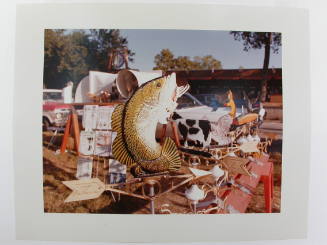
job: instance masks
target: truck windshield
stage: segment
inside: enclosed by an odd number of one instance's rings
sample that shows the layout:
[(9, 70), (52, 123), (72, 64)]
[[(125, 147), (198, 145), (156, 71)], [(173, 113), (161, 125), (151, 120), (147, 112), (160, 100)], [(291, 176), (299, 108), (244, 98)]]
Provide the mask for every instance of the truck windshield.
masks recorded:
[(177, 103), (178, 103), (177, 109), (188, 108), (194, 107), (203, 106), (203, 104), (195, 98), (195, 97), (188, 93), (183, 94), (181, 97), (177, 99)]
[(54, 101), (62, 101), (62, 93), (60, 92), (44, 92), (43, 95), (43, 100)]

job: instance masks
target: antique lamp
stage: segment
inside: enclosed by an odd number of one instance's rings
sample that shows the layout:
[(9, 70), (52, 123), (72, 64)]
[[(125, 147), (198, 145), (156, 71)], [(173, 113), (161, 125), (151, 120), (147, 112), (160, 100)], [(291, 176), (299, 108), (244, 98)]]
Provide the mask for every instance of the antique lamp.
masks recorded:
[(193, 205), (193, 210), (195, 214), (196, 212), (196, 206), (199, 201), (205, 198), (205, 194), (204, 190), (202, 190), (195, 184), (194, 184), (188, 189), (186, 189), (185, 194), (186, 198), (189, 200), (190, 200)]

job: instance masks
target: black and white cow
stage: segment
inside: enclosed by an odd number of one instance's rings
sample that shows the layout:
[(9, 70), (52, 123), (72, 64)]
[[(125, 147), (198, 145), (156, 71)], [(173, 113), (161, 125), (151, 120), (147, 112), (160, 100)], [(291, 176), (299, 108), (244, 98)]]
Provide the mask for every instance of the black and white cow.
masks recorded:
[(172, 118), (176, 123), (178, 129), (182, 137), (185, 146), (207, 147), (210, 145), (211, 141), (211, 126), (210, 121), (206, 120), (200, 120), (186, 119), (181, 117), (178, 113), (174, 112)]
[(231, 144), (232, 140), (230, 137), (226, 136), (230, 130), (233, 121), (229, 114), (219, 117), (216, 122), (211, 122), (208, 120), (201, 119), (199, 120), (182, 118), (178, 113), (174, 112), (172, 118), (176, 123), (178, 129), (182, 137), (185, 146), (209, 147), (212, 141), (216, 142), (219, 146)]

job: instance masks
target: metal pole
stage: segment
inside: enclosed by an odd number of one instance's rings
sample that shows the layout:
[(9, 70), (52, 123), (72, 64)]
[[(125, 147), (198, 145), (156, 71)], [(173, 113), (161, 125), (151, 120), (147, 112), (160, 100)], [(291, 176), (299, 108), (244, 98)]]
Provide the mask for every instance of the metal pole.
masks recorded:
[(193, 203), (194, 209), (194, 214), (196, 214), (196, 208), (197, 202), (194, 201)]
[[(151, 199), (150, 204), (151, 214), (155, 214), (154, 199)], [(154, 185), (150, 185), (150, 189), (149, 196), (152, 198), (154, 195)]]

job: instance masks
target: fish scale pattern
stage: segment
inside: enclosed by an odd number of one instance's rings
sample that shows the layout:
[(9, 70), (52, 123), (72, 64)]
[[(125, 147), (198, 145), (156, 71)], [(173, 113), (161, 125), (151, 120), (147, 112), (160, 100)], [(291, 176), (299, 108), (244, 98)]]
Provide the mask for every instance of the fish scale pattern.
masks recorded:
[(165, 89), (170, 87), (166, 83), (171, 81), (166, 77), (162, 77), (151, 81), (140, 87), (127, 102), (116, 107), (112, 115), (112, 129), (117, 132), (117, 136), (114, 141), (113, 146), (113, 154), (116, 159), (122, 163), (132, 167), (132, 172), (136, 175), (141, 175), (147, 173), (155, 173), (169, 171), (175, 171), (179, 169), (181, 165), (181, 161), (178, 152), (178, 150), (173, 140), (167, 138), (162, 146), (155, 141), (155, 133), (156, 127), (160, 113), (163, 113), (168, 109), (164, 107), (169, 104), (169, 101), (159, 101), (161, 94), (166, 92)]

